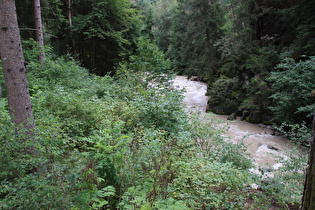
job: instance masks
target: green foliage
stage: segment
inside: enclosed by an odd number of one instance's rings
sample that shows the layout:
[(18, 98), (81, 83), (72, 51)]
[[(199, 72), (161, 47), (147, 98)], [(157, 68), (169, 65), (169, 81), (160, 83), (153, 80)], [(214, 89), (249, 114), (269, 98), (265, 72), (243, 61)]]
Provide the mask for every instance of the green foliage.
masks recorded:
[(170, 44), (171, 33), (172, 21), (172, 14), (175, 10), (176, 9), (177, 1), (175, 0), (170, 1), (166, 0), (159, 0), (154, 7), (154, 14), (153, 18), (154, 26), (153, 24), (152, 32), (157, 43), (157, 44), (162, 51), (166, 52)]
[(251, 196), (255, 196), (255, 202), (251, 205), (252, 209), (263, 207), (263, 209), (267, 209), (270, 207), (265, 204), (270, 204), (277, 207), (279, 209), (298, 209), (300, 208), (304, 185), (305, 172), (307, 165), (307, 156), (305, 151), (301, 152), (297, 148), (293, 148), (284, 152), (286, 153), (278, 158), (277, 164), (280, 166), (278, 170), (274, 170), (273, 173), (270, 177), (268, 176), (259, 177), (261, 189), (261, 191), (256, 194)]
[(239, 103), (240, 103), (237, 99), (237, 98), (241, 98), (242, 94), (242, 92), (238, 90), (238, 92), (236, 92), (238, 84), (236, 78), (228, 78), (224, 76), (221, 76), (220, 78), (215, 81), (209, 89), (207, 93), (207, 95), (209, 95), (208, 105), (210, 109), (216, 113), (223, 114), (230, 114), (236, 111), (237, 111)]
[(315, 109), (314, 91), (315, 89), (314, 81), (315, 77), (315, 57), (310, 57), (303, 61), (296, 62), (291, 58), (286, 58), (277, 66), (276, 71), (271, 74), (269, 81), (272, 82), (272, 87), (273, 93), (271, 97), (274, 103), (274, 106), (270, 108), (273, 112), (275, 116), (275, 120), (279, 122), (290, 123), (292, 124), (297, 123), (302, 123), (304, 120), (308, 125), (311, 123), (311, 119)]
[(299, 124), (290, 124), (282, 122), (281, 125), (276, 127), (276, 129), (282, 133), (289, 139), (295, 143), (304, 145), (305, 146), (309, 147), (310, 140), (312, 136), (312, 130), (310, 129), (310, 125), (308, 128), (305, 122), (303, 122)]
[(27, 40), (22, 40), (22, 46), (24, 51), (23, 52), (25, 61), (30, 62), (38, 62), (38, 57), (40, 54), (40, 53), (37, 47), (38, 46), (38, 42), (37, 42), (33, 39), (31, 38)]
[[(241, 108), (252, 110), (267, 110), (270, 89), (265, 79), (278, 59), (278, 53), (293, 41), (295, 34), (282, 29), (279, 37), (276, 33), (281, 25), (288, 29), (297, 28), (300, 43), (306, 43), (304, 50), (310, 50), (313, 42), (304, 40), (312, 35), (312, 24), (305, 24), (314, 17), (310, 14), (301, 23), (289, 22), (295, 18), (293, 5), (288, 5), (288, 9), (277, 10), (284, 2), (256, 1), (189, 1), (179, 0), (166, 10), (161, 11), (164, 2), (159, 2), (155, 8), (147, 7), (142, 18), (130, 0), (72, 1), (73, 27), (69, 26), (67, 2), (53, 0), (44, 2), (43, 11), (47, 39), (60, 54), (72, 54), (86, 66), (105, 76), (101, 77), (89, 74), (88, 70), (79, 66), (69, 55), (54, 60), (48, 56), (43, 65), (38, 64), (36, 44), (31, 38), (23, 42), (28, 72), (29, 87), (35, 115), (36, 125), (32, 138), (27, 138), (23, 132), (15, 133), (11, 122), (6, 97), (0, 100), (0, 208), (33, 209), (243, 209), (248, 208), (248, 200), (253, 201), (251, 208), (260, 208), (268, 202), (278, 206), (299, 205), (305, 162), (302, 157), (291, 155), (289, 159), (282, 161), (283, 167), (269, 186), (248, 172), (252, 165), (242, 141), (235, 145), (222, 136), (213, 115), (194, 113), (184, 113), (182, 106), (183, 93), (171, 87), (170, 64), (175, 71), (190, 75), (199, 74), (203, 79), (213, 82), (210, 92), (210, 104), (222, 113)], [(302, 113), (305, 120), (314, 111), (313, 88), (314, 57), (297, 63), (289, 59), (285, 60), (270, 77), (275, 105), (273, 109), (279, 118), (284, 118), (289, 123), (294, 122)], [(32, 1), (17, 1), (21, 25), (29, 27), (31, 9), (21, 11), (32, 6)], [(283, 129), (287, 134), (303, 140), (307, 138), (306, 126), (285, 124)], [(171, 64), (150, 38), (138, 38), (139, 33), (151, 34), (152, 14), (156, 25), (152, 29), (158, 39), (157, 43), (173, 59)], [(130, 61), (117, 66), (114, 79), (104, 73), (113, 69), (114, 64), (127, 57)], [(264, 24), (270, 22), (272, 16), (281, 20), (272, 25)], [(255, 182), (261, 187), (254, 191), (248, 185)], [(137, 1), (140, 6), (144, 4), (153, 5), (151, 1)], [(0, 84), (4, 87), (4, 76), (0, 73)], [(31, 32), (23, 31), (25, 37), (32, 37)], [(286, 108), (290, 108), (290, 116), (286, 116)], [(225, 10), (226, 23), (222, 28), (223, 20)], [(220, 42), (224, 30), (229, 30)], [(288, 100), (295, 101), (293, 105), (287, 105)], [(286, 127), (293, 127), (290, 133)], [(218, 55), (217, 47), (223, 56)], [(140, 25), (141, 17), (145, 23)], [(287, 13), (290, 19), (284, 19)]]
[(132, 8), (132, 4), (130, 0), (121, 0), (117, 1), (107, 0), (91, 2), (84, 4), (74, 4), (73, 6), (75, 11), (73, 19), (73, 32), (76, 36), (75, 42), (78, 43), (73, 48), (74, 52), (77, 51), (83, 64), (90, 69), (97, 69), (96, 73), (103, 75), (107, 72), (112, 71), (114, 65), (118, 63), (121, 58), (124, 54), (129, 54), (128, 49), (133, 50), (130, 45), (135, 43), (135, 41), (138, 36), (139, 17), (136, 10)]
[(295, 51), (296, 56), (303, 55), (305, 54), (310, 56), (314, 56), (315, 38), (315, 26), (314, 24), (315, 20), (315, 16), (311, 8), (315, 7), (315, 2), (313, 1), (303, 1), (294, 9), (296, 10), (291, 13), (296, 14), (300, 13), (298, 12), (303, 12), (303, 17), (300, 17), (295, 31), (296, 31), (297, 36), (295, 41), (294, 42), (293, 48), (296, 52)]
[[(44, 26), (45, 44), (54, 46), (54, 52), (59, 55), (72, 54), (83, 66), (100, 75), (106, 75), (106, 73), (114, 70), (114, 66), (124, 58), (126, 58), (134, 51), (135, 43), (140, 34), (140, 26), (141, 22), (139, 13), (135, 6), (131, 0), (101, 0), (71, 1), (69, 6), (67, 1), (52, 0), (42, 2), (42, 17)], [(19, 18), (19, 22), (22, 29), (22, 36), (26, 41), (30, 38), (35, 39), (35, 32), (31, 29), (34, 27), (33, 6), (33, 1), (16, 1)]]
[[(1, 169), (0, 180), (2, 188), (0, 192), (1, 208), (11, 207), (22, 208), (48, 208), (52, 209), (69, 208), (93, 209), (104, 208), (148, 209), (152, 208), (165, 209), (182, 209), (199, 208), (203, 205), (232, 207), (241, 205), (240, 201), (246, 197), (239, 193), (233, 194), (232, 191), (240, 189), (251, 178), (247, 170), (250, 166), (250, 160), (243, 156), (240, 151), (244, 151), (242, 145), (231, 145), (220, 137), (220, 132), (214, 129), (215, 121), (210, 117), (207, 123), (200, 123), (198, 114), (188, 119), (181, 106), (183, 97), (179, 91), (173, 89), (168, 82), (157, 87), (153, 84), (149, 86), (144, 85), (143, 81), (147, 76), (137, 71), (131, 71), (123, 63), (117, 72), (116, 81), (107, 76), (103, 77), (93, 76), (68, 58), (52, 60), (48, 57), (43, 65), (30, 61), (28, 78), (37, 127), (33, 138), (23, 142), (23, 133), (16, 136), (10, 121), (5, 98), (0, 101)], [(152, 65), (156, 70), (156, 74), (163, 71)], [(187, 184), (187, 180), (192, 180), (193, 185)], [(206, 199), (197, 201), (205, 195)], [(32, 148), (33, 152), (28, 152), (28, 148)], [(135, 66), (134, 62), (129, 66)]]
[[(308, 165), (307, 163), (308, 159), (307, 151), (298, 152), (296, 147), (286, 152), (287, 159), (281, 159), (281, 157), (279, 162), (283, 164), (283, 167), (280, 168), (278, 174), (276, 174), (276, 179), (279, 179), (280, 188), (278, 196), (279, 196), (279, 200), (297, 205), (297, 207), (300, 203), (302, 198), (302, 191), (304, 186), (305, 176), (305, 171)], [(280, 183), (286, 183), (285, 185), (281, 185)]]
[(248, 178), (241, 171), (234, 169), (231, 163), (223, 164), (219, 162), (209, 162), (208, 159), (203, 160), (199, 159), (190, 159), (190, 165), (184, 164), (179, 172), (183, 175), (177, 177), (174, 181), (173, 185), (174, 189), (170, 193), (176, 198), (180, 198), (187, 203), (190, 208), (194, 209), (198, 209), (203, 207), (210, 208), (236, 209), (241, 208), (244, 202), (245, 196), (243, 195), (244, 191), (244, 184), (248, 182)]
[[(227, 209), (243, 205), (241, 201), (245, 198), (243, 191), (245, 185), (250, 179), (249, 173), (238, 168), (248, 169), (251, 165), (250, 160), (242, 156), (239, 151), (242, 147), (235, 146), (225, 141), (219, 136), (220, 132), (213, 129), (215, 125), (215, 121), (212, 117), (208, 116), (209, 123), (202, 123), (197, 119), (201, 116), (195, 113), (190, 119), (191, 128), (189, 129), (190, 133), (184, 132), (177, 133), (177, 135), (167, 139), (167, 133), (159, 131), (157, 134), (152, 130), (141, 132), (137, 131), (137, 134), (132, 141), (133, 147), (132, 160), (138, 162), (137, 167), (129, 170), (136, 179), (130, 179), (135, 183), (124, 192), (120, 206), (127, 209), (150, 208), (169, 209), (171, 205), (174, 209), (182, 208), (187, 209), (199, 209), (203, 206), (212, 207), (223, 207)], [(239, 154), (238, 165), (236, 156), (231, 156), (230, 153)], [(230, 146), (234, 149), (226, 149)], [(165, 207), (161, 206), (163, 203)]]
[(143, 84), (146, 86), (150, 83), (154, 86), (152, 82), (158, 85), (163, 85), (161, 84), (166, 83), (171, 79), (170, 74), (171, 74), (170, 67), (170, 60), (166, 59), (164, 53), (157, 48), (156, 44), (152, 43), (149, 39), (141, 37), (137, 43), (137, 47), (136, 54), (129, 57), (130, 62), (129, 66), (132, 71), (138, 72), (143, 79), (145, 83)]
[[(215, 65), (214, 77), (203, 76), (213, 87), (216, 80), (222, 81), (221, 75), (236, 79), (239, 85), (234, 86), (230, 92), (239, 93), (238, 97), (231, 99), (227, 97), (226, 101), (232, 100), (233, 105), (237, 111), (245, 111), (252, 114), (259, 113), (259, 115), (270, 115), (271, 111), (269, 109), (272, 103), (270, 99), (271, 90), (267, 80), (274, 67), (279, 63), (281, 55), (290, 54), (296, 58), (306, 52), (310, 55), (314, 54), (310, 51), (314, 37), (314, 28), (312, 23), (314, 18), (309, 9), (315, 3), (304, 1), (288, 2), (280, 0), (275, 2), (269, 1), (257, 1), (248, 0), (244, 1), (220, 1), (221, 9), (225, 11), (224, 18), (216, 13), (214, 15), (218, 23), (224, 21), (222, 28), (224, 33), (218, 35), (213, 41), (214, 46), (222, 53), (220, 57), (213, 57), (212, 63), (220, 61), (220, 65)], [(204, 62), (194, 63), (199, 60), (189, 61), (194, 51), (202, 52), (207, 45), (200, 46), (197, 40), (191, 40), (193, 46), (185, 51), (181, 51), (178, 56), (174, 51), (178, 52), (186, 47), (179, 43), (169, 48), (175, 65), (179, 68), (184, 68), (183, 72), (188, 75), (194, 72), (201, 76), (205, 74), (206, 70), (199, 72), (202, 68), (199, 64)], [(193, 7), (193, 3), (187, 3), (184, 1), (178, 5), (183, 12), (179, 11), (177, 15), (172, 18), (173, 22), (173, 27), (177, 34), (172, 34), (171, 40), (173, 38), (180, 41), (185, 40), (184, 36), (194, 37), (193, 32), (188, 30), (189, 22), (184, 18), (191, 17), (195, 17), (198, 12), (188, 13)], [(225, 107), (222, 103), (211, 101), (213, 111), (217, 110), (219, 111)], [(305, 17), (300, 17), (296, 15), (305, 10)], [(260, 117), (259, 123), (265, 121), (264, 117)], [(200, 2), (199, 8), (201, 12), (202, 5)], [(180, 57), (188, 54), (188, 58)], [(189, 5), (192, 7), (187, 8), (183, 5)], [(211, 56), (207, 56), (208, 60), (211, 60)], [(187, 24), (187, 27), (181, 26), (183, 24)], [(196, 19), (200, 25), (200, 19)], [(206, 40), (203, 38), (199, 38), (198, 40)], [(193, 64), (193, 69), (189, 66)], [(202, 56), (203, 53), (198, 54)]]
[(147, 37), (151, 40), (153, 40), (152, 28), (153, 24), (153, 6), (155, 2), (150, 0), (135, 0), (137, 1), (133, 1), (136, 3), (137, 7), (141, 13), (141, 25), (140, 23), (141, 36), (146, 37)]
[[(204, 80), (212, 81), (216, 75), (218, 66), (219, 55), (213, 46), (222, 33), (221, 27), (223, 14), (218, 2), (216, 1), (210, 6), (209, 1), (204, 0), (200, 1), (178, 1), (177, 7), (174, 7), (171, 24), (170, 39), (170, 44), (167, 53), (172, 60), (172, 67), (176, 72), (185, 74), (189, 76), (197, 75), (201, 76)], [(159, 24), (155, 27), (161, 27)]]
[[(219, 71), (221, 75), (224, 75), (230, 78), (234, 78), (238, 84), (232, 87), (230, 91), (237, 93), (237, 97), (232, 100), (236, 106), (235, 111), (244, 111), (253, 114), (259, 113), (259, 115), (270, 113), (270, 111), (268, 107), (271, 103), (269, 98), (270, 94), (270, 88), (265, 78), (269, 76), (270, 72), (278, 61), (278, 57), (275, 42), (275, 37), (268, 37), (270, 36), (263, 37), (259, 40), (248, 42), (248, 32), (243, 28), (239, 29), (235, 25), (229, 27), (240, 30), (236, 33), (229, 31), (227, 35), (222, 39), (216, 42), (215, 44), (222, 53), (222, 63)], [(262, 116), (256, 123), (265, 121)], [(238, 12), (242, 13), (245, 8), (241, 7)], [(216, 80), (221, 82), (221, 76)], [(215, 109), (220, 109), (220, 105)], [(245, 23), (250, 24), (250, 21)]]
[(264, 76), (262, 76), (258, 74), (250, 80), (250, 82), (247, 87), (246, 85), (246, 92), (248, 93), (243, 95), (244, 99), (238, 108), (243, 111), (243, 118), (247, 118), (246, 120), (250, 122), (257, 123), (261, 122), (265, 124), (271, 124), (271, 112), (269, 107), (271, 104), (269, 97), (270, 97), (272, 91)]
[[(4, 76), (1, 72), (0, 77), (0, 92), (1, 90), (0, 96), (1, 94), (3, 98), (5, 96), (4, 92), (5, 94), (5, 85)], [(4, 71), (2, 69), (2, 62), (0, 58), (0, 72)]]

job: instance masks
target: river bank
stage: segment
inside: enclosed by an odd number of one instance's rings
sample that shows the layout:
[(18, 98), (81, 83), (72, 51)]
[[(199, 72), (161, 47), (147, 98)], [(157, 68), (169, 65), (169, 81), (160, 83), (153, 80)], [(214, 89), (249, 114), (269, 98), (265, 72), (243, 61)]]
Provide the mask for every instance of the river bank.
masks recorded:
[[(267, 127), (256, 124), (249, 123), (245, 121), (241, 121), (240, 116), (234, 121), (227, 120), (228, 116), (226, 115), (218, 115), (214, 114), (215, 118), (219, 121), (221, 125), (227, 128), (223, 136), (224, 137), (231, 140), (235, 144), (242, 141), (247, 148), (247, 152), (253, 163), (256, 167), (252, 169), (252, 173), (261, 174), (259, 168), (265, 168), (270, 176), (274, 175), (270, 172), (276, 170), (283, 165), (277, 161), (281, 159), (287, 160), (286, 150), (292, 149), (292, 145), (289, 143), (288, 139), (283, 136), (273, 135), (273, 130)], [(206, 96), (207, 88), (206, 83), (188, 80), (186, 76), (177, 76), (173, 81), (174, 88), (179, 89), (184, 89), (184, 105), (187, 110), (199, 109), (201, 112), (205, 113), (207, 104), (208, 97)]]

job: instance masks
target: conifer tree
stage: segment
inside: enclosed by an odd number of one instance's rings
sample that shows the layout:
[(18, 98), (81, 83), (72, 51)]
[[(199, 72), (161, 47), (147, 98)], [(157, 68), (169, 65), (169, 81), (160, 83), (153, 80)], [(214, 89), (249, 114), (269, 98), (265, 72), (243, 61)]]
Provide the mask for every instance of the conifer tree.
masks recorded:
[(169, 54), (171, 58), (175, 59), (174, 67), (176, 70), (180, 70), (180, 68), (184, 68), (184, 73), (190, 76), (193, 75), (198, 75), (208, 80), (213, 80), (216, 73), (218, 56), (213, 45), (222, 35), (221, 26), (223, 18), (219, 2), (212, 1), (210, 5), (209, 0), (194, 0), (192, 1), (179, 1), (178, 10), (173, 20), (172, 31), (171, 45), (169, 50)]
[(22, 48), (17, 20), (15, 5), (15, 1), (9, 0), (3, 0), (0, 6), (0, 43), (1, 57), (6, 88), (7, 93), (7, 97), (9, 109), (12, 120), (16, 127), (23, 124), (23, 125), (27, 130), (29, 135), (35, 127), (32, 106), (29, 93), (27, 80), (26, 75), (26, 71), (24, 58)]
[(152, 28), (152, 31), (155, 39), (159, 48), (165, 52), (166, 52), (170, 44), (170, 39), (171, 35), (170, 35), (172, 24), (172, 14), (176, 8), (177, 2), (176, 0), (159, 0), (154, 7), (154, 11), (153, 20), (154, 24)]
[(35, 21), (36, 39), (37, 43), (38, 41), (39, 49), (40, 53), (38, 58), (41, 63), (43, 62), (45, 58), (44, 47), (44, 42), (43, 33), (42, 24), (41, 11), (40, 0), (34, 0), (34, 13)]

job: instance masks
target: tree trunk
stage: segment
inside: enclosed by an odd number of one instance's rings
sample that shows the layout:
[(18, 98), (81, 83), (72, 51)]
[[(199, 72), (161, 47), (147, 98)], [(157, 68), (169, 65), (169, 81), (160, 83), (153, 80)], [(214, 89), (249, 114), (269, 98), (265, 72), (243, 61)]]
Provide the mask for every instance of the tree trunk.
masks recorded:
[(72, 5), (71, 0), (68, 0), (68, 19), (70, 27), (71, 29), (72, 27)]
[(75, 40), (74, 31), (73, 33), (72, 17), (72, 0), (67, 0), (68, 8), (68, 20), (70, 28), (70, 34), (72, 38), (72, 45), (74, 53), (74, 58), (78, 60), (79, 58), (78, 53), (79, 55), (77, 48)]
[(233, 20), (235, 20), (234, 7), (234, 6), (230, 1), (230, 6), (232, 14)]
[(304, 189), (302, 200), (302, 210), (311, 210), (315, 209), (315, 115), (314, 113), (313, 126), (313, 133), (312, 138), (310, 144), (310, 151), (308, 165), (309, 165), (306, 171), (306, 175)]
[(40, 0), (34, 0), (34, 11), (35, 21), (36, 37), (36, 41), (37, 41), (39, 46), (40, 54), (38, 57), (38, 59), (42, 64), (45, 58), (44, 47), (43, 33), (42, 26), (41, 11), (40, 4)]
[(92, 39), (92, 46), (91, 61), (92, 69), (96, 68), (95, 67), (95, 57), (96, 43), (94, 36)]
[(0, 7), (0, 51), (4, 76), (7, 94), (7, 98), (8, 102), (9, 110), (13, 122), (16, 127), (22, 124), (27, 130), (29, 135), (31, 132), (35, 127), (32, 106), (29, 93), (27, 80), (26, 75), (26, 69), (24, 63), (24, 59), (17, 20), (15, 4), (15, 0), (1, 0)]
[(1, 83), (0, 86), (0, 98), (2, 98), (2, 94)]

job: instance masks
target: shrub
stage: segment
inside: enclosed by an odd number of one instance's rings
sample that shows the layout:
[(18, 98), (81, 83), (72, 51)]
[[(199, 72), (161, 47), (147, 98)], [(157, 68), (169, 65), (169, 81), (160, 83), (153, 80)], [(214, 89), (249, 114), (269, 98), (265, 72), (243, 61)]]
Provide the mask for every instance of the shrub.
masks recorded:
[(269, 80), (272, 84), (271, 85), (273, 92), (271, 96), (274, 102), (274, 106), (270, 107), (274, 114), (276, 122), (281, 122), (293, 124), (296, 123), (301, 123), (304, 121), (310, 124), (312, 116), (315, 110), (315, 82), (314, 84), (315, 76), (315, 57), (309, 57), (302, 61), (296, 62), (291, 58), (285, 58), (276, 68), (277, 71), (271, 73)]

